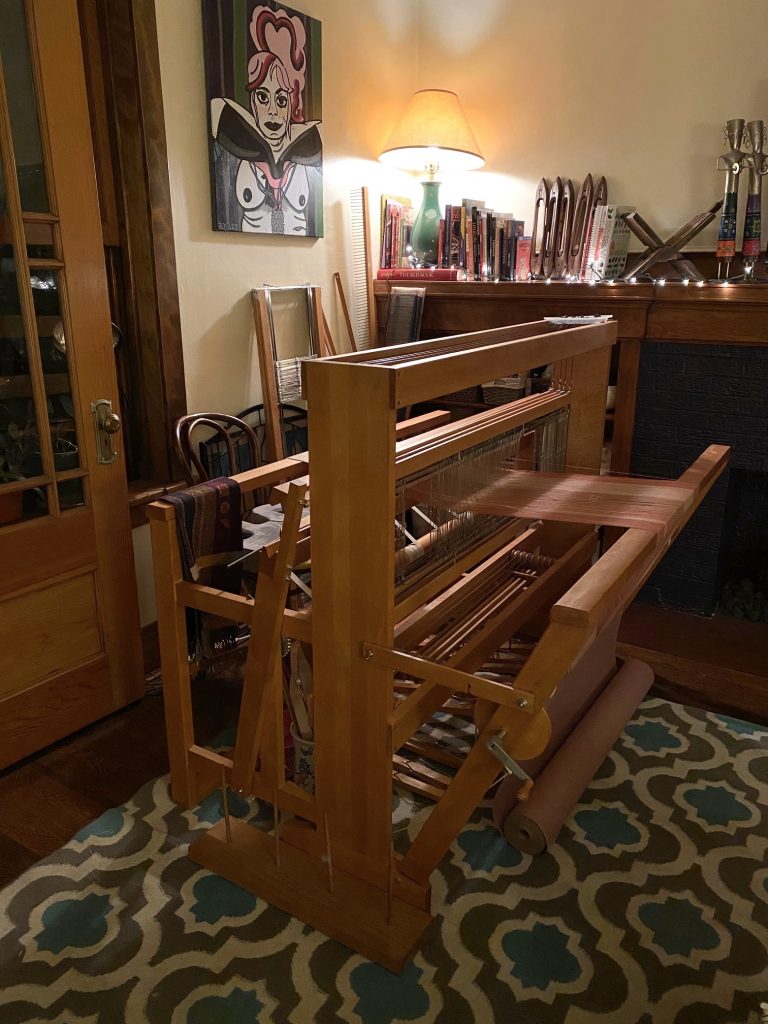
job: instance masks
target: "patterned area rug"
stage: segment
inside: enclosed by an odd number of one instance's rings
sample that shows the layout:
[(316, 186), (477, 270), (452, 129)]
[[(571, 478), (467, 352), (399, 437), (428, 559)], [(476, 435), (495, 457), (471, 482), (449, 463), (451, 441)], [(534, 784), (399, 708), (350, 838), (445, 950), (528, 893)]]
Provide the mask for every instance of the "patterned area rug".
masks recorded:
[[(211, 796), (194, 812), (183, 812), (170, 800), (166, 777), (144, 787), (127, 805), (109, 811), (0, 894), (0, 1019), (3, 1024), (38, 1021), (66, 1024), (224, 1024), (331, 1022), (461, 1024), (465, 1022), (675, 1024), (758, 1021), (758, 1006), (768, 992), (768, 729), (652, 699), (642, 705), (567, 823), (555, 848), (535, 859), (518, 853), (490, 826), (488, 808), (479, 808), (432, 879), (436, 920), (414, 962), (397, 978), (231, 884), (189, 862), (184, 853), (191, 839), (221, 816), (220, 796)], [(415, 830), (428, 810), (401, 798), (394, 812), (400, 836)], [(247, 803), (232, 800), (238, 816), (250, 814)]]

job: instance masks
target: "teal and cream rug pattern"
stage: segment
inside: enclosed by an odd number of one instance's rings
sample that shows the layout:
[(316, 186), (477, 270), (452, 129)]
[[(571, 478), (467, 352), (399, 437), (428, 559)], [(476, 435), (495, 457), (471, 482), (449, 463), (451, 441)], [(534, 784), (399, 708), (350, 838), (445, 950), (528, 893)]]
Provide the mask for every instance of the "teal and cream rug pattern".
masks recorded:
[[(707, 1024), (757, 1021), (759, 1003), (768, 996), (768, 729), (652, 699), (643, 704), (567, 822), (556, 848), (534, 859), (509, 848), (490, 824), (488, 808), (479, 808), (433, 878), (435, 921), (413, 963), (398, 978), (191, 862), (184, 855), (191, 839), (221, 816), (220, 797), (211, 795), (195, 812), (183, 812), (170, 800), (166, 777), (144, 787), (128, 804), (105, 813), (54, 856), (32, 868), (0, 896), (0, 1022), (57, 1022), (61, 1024), (224, 1024), (335, 1022), (457, 1024), (467, 1022), (653, 1024)], [(395, 812), (400, 838), (416, 829), (427, 810), (401, 798)], [(243, 817), (254, 810), (233, 798), (235, 812)]]

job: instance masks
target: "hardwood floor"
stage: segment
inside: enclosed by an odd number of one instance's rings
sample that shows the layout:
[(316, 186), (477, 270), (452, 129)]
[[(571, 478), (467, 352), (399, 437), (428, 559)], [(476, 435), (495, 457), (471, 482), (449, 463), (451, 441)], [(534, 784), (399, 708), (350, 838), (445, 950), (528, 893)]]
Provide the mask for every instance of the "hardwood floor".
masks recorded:
[[(36, 755), (0, 773), (0, 887), (5, 886), (34, 863), (56, 851), (81, 828), (109, 808), (127, 801), (142, 785), (168, 771), (162, 694), (155, 687), (143, 699)], [(193, 684), (198, 739), (204, 743), (236, 720), (241, 685), (237, 678), (204, 678)]]

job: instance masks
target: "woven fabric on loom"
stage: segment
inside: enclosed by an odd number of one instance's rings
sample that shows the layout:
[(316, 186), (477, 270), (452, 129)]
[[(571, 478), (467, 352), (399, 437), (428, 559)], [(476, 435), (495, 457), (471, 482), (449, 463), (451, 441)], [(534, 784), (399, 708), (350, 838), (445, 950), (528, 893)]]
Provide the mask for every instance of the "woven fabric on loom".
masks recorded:
[(633, 527), (655, 532), (665, 532), (669, 523), (692, 497), (690, 489), (657, 481), (595, 476), (586, 474), (553, 474), (503, 469), (496, 472), (490, 481), (480, 468), (465, 466), (460, 484), (451, 489), (443, 489), (439, 496), (425, 487), (423, 497), (418, 483), (411, 485), (410, 496), (415, 500), (439, 501), (452, 510), (494, 515), (622, 527)]

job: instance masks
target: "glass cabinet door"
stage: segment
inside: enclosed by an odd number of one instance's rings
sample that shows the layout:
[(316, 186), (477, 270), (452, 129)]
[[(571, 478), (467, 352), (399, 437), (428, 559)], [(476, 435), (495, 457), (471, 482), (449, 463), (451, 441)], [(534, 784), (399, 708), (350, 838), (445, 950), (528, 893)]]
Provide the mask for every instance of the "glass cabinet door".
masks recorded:
[(2, 70), (0, 89), (0, 299), (0, 526), (46, 515), (59, 515), (63, 509), (83, 504), (85, 488), (78, 444), (78, 416), (73, 399), (68, 365), (66, 316), (61, 277), (64, 266), (61, 257), (57, 216), (51, 209), (26, 9), (23, 0), (0, 0), (0, 59)]

